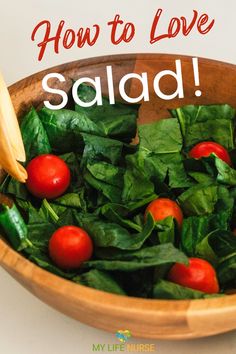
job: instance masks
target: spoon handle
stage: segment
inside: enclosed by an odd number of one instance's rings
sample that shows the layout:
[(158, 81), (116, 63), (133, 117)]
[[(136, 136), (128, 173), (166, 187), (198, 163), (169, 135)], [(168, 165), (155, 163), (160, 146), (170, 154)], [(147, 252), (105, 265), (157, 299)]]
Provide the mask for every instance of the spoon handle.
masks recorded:
[(21, 182), (25, 182), (27, 178), (27, 173), (25, 169), (18, 161), (25, 162), (26, 158), (25, 151), (20, 130), (18, 122), (11, 99), (7, 87), (0, 72), (0, 164), (3, 169), (13, 177), (17, 180)]

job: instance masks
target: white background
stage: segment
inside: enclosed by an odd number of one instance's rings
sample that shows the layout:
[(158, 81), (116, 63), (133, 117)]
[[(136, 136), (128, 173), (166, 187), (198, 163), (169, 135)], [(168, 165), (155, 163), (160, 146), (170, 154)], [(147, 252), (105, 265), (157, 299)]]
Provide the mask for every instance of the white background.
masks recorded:
[[(235, 22), (236, 4), (234, 0), (223, 1), (203, 0), (194, 1), (180, 0), (176, 1), (168, 0), (162, 1), (146, 0), (108, 0), (86, 1), (74, 0), (68, 1), (60, 0), (22, 1), (0, 0), (0, 68), (9, 84), (45, 68), (73, 60), (102, 55), (135, 52), (158, 52), (175, 53), (212, 58), (236, 64)], [(92, 343), (116, 343), (115, 336), (89, 327), (64, 316), (50, 308), (31, 295), (0, 268), (0, 354), (70, 354), (79, 353), (84, 354), (91, 353)], [(79, 27), (86, 27), (98, 23), (101, 28), (101, 34), (96, 46), (79, 49), (75, 47), (69, 50), (61, 49), (58, 55), (54, 54), (50, 44), (41, 63), (37, 61), (38, 52), (37, 43), (30, 41), (31, 33), (36, 24), (45, 18), (52, 22), (52, 33), (54, 33), (61, 18), (65, 20), (65, 28), (72, 28), (77, 31)], [(173, 39), (162, 41), (153, 45), (149, 45), (149, 34), (153, 18), (158, 8), (163, 8), (163, 13), (160, 21), (159, 34), (165, 33), (171, 16), (185, 16), (191, 19), (193, 9), (197, 9), (200, 14), (206, 12), (211, 18), (215, 18), (216, 22), (214, 27), (208, 35), (202, 37), (194, 28), (188, 37), (179, 36)], [(156, 344), (157, 353), (166, 354), (189, 354), (222, 353), (227, 354), (236, 352), (236, 344), (235, 331), (227, 334), (205, 339), (177, 342), (165, 341), (148, 341)], [(116, 13), (120, 14), (123, 20), (134, 22), (136, 26), (136, 36), (131, 43), (112, 46), (109, 41), (109, 31), (107, 22), (113, 19)], [(37, 35), (37, 41), (42, 40), (42, 33)], [(132, 341), (137, 342), (149, 342), (142, 340)]]

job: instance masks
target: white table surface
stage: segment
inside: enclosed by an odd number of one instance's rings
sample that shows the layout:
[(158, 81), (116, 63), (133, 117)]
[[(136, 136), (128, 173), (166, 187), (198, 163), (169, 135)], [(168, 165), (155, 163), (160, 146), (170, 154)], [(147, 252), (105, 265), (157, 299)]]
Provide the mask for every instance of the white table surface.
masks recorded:
[[(236, 64), (235, 23), (236, 4), (234, 0), (218, 3), (212, 0), (186, 1), (156, 0), (129, 0), (103, 0), (91, 2), (76, 0), (67, 1), (59, 0), (42, 0), (38, 2), (26, 0), (16, 1), (10, 1), (0, 0), (0, 66), (8, 85), (30, 74), (61, 63), (93, 56), (134, 52), (159, 52), (178, 53), (211, 58), (230, 62)], [(79, 353), (83, 354), (92, 353), (92, 343), (117, 343), (115, 336), (84, 325), (69, 318), (52, 309), (30, 294), (4, 271), (0, 268), (0, 354), (70, 354)], [(62, 18), (66, 21), (66, 25), (75, 29), (84, 26), (90, 26), (98, 22), (101, 27), (101, 38), (94, 47), (74, 48), (68, 51), (62, 50), (59, 55), (55, 55), (49, 47), (44, 59), (40, 64), (37, 60), (37, 45), (30, 40), (32, 29), (42, 19), (50, 19), (53, 29)], [(160, 25), (160, 33), (165, 30), (170, 17), (185, 15), (190, 17), (194, 8), (201, 13), (206, 12), (216, 20), (215, 26), (209, 34), (203, 37), (194, 32), (186, 38), (182, 37), (163, 41), (156, 45), (150, 46), (148, 39), (151, 23), (157, 8), (163, 8), (163, 15)], [(230, 354), (236, 352), (236, 332), (225, 334), (209, 338), (187, 341), (158, 341), (132, 340), (137, 343), (156, 343), (156, 353), (167, 354), (193, 354), (218, 353)], [(136, 36), (131, 43), (113, 46), (108, 42), (109, 35), (106, 24), (116, 13), (120, 13), (125, 20), (136, 22)]]

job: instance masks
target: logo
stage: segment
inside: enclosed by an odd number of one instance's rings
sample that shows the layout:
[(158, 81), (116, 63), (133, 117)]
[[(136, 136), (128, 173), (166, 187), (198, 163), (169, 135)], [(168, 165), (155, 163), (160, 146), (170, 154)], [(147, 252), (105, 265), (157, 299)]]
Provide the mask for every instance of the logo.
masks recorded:
[(128, 340), (131, 336), (131, 332), (128, 330), (119, 330), (116, 332), (116, 336), (121, 343), (124, 343), (128, 341)]
[(143, 343), (132, 343), (132, 341), (129, 343), (126, 342), (131, 338), (131, 334), (130, 330), (126, 329), (124, 330), (118, 330), (115, 334), (116, 338), (118, 339), (119, 343), (114, 344), (102, 343), (93, 343), (92, 346), (92, 351), (95, 352), (103, 352), (104, 354), (108, 352), (116, 352), (114, 353), (123, 352), (131, 353), (144, 352), (155, 352), (156, 350), (156, 346), (155, 344)]

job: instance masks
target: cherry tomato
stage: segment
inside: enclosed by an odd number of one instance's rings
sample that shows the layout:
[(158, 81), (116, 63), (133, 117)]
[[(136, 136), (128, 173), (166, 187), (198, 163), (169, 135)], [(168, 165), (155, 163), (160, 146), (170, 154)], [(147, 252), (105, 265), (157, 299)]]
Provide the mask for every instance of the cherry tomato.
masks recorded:
[(234, 228), (232, 232), (236, 237), (236, 228)]
[(49, 154), (45, 154), (36, 157), (30, 161), (26, 169), (28, 174), (28, 178), (26, 184), (29, 191), (35, 196), (39, 198), (43, 198), (52, 199), (58, 197), (64, 193), (68, 187), (70, 183), (70, 171), (66, 163), (60, 158), (54, 155)]
[(197, 159), (199, 159), (203, 157), (207, 157), (212, 153), (213, 153), (219, 158), (225, 162), (229, 165), (232, 165), (231, 159), (228, 152), (224, 147), (217, 143), (209, 141), (205, 141), (207, 142), (201, 142), (196, 145), (190, 150), (189, 155), (191, 157)]
[(83, 262), (88, 260), (91, 258), (93, 250), (93, 244), (91, 239), (85, 230), (79, 227), (73, 226), (63, 226), (56, 230), (51, 237), (49, 243), (49, 253), (51, 258), (57, 266), (63, 269), (75, 269), (79, 267)]
[(179, 227), (181, 227), (183, 220), (183, 215), (181, 210), (178, 204), (174, 201), (170, 199), (166, 198), (160, 198), (153, 200), (147, 207), (145, 212), (145, 216), (146, 218), (148, 211), (152, 216), (155, 221), (159, 221), (164, 219), (169, 216), (171, 216), (176, 219), (177, 223), (178, 223)]
[(188, 266), (178, 263), (174, 264), (170, 270), (168, 276), (168, 280), (183, 286), (187, 287), (204, 292), (210, 294), (219, 292), (219, 286), (215, 270), (210, 263), (202, 259), (198, 258), (190, 258)]

